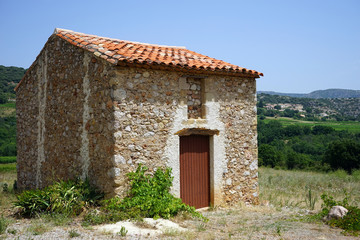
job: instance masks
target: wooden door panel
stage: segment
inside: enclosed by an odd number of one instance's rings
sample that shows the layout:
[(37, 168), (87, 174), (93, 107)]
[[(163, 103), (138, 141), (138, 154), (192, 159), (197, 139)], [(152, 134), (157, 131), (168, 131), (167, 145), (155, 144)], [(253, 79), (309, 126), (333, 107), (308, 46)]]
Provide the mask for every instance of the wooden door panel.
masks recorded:
[(183, 201), (184, 202), (196, 208), (208, 207), (210, 203), (210, 173), (209, 136), (195, 135), (191, 135), (189, 136), (184, 136), (180, 137), (180, 196)]

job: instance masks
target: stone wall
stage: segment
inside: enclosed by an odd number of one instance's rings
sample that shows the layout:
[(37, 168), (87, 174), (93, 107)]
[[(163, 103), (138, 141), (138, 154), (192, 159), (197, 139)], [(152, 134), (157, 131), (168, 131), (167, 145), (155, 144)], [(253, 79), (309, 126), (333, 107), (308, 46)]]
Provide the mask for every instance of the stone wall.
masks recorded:
[[(215, 204), (232, 203), (242, 200), (256, 203), (258, 191), (257, 182), (257, 161), (255, 80), (242, 78), (210, 76), (202, 81), (206, 89), (201, 90), (201, 83), (199, 79), (195, 84), (193, 79), (184, 78), (181, 73), (137, 68), (119, 68), (111, 81), (114, 99), (115, 113), (115, 125), (114, 138), (116, 138), (113, 175), (116, 186), (115, 192), (121, 196), (126, 193), (126, 173), (135, 169), (140, 162), (147, 165), (152, 171), (159, 167), (169, 166), (173, 169), (174, 181), (172, 190), (175, 195), (180, 196), (179, 161), (179, 137), (184, 129), (205, 129), (220, 133), (211, 137), (212, 185), (212, 198)], [(205, 99), (200, 104), (204, 112), (202, 119), (193, 113), (189, 115), (189, 101), (193, 101), (189, 97), (196, 99)]]
[(224, 96), (220, 101), (221, 106), (220, 111), (225, 126), (225, 130), (227, 138), (226, 151), (226, 157), (227, 167), (224, 176), (225, 183), (224, 188), (226, 202), (234, 202), (234, 199), (242, 199), (243, 201), (258, 203), (258, 169), (257, 154), (256, 101), (256, 92), (255, 81), (252, 79), (245, 79), (227, 78), (215, 83), (219, 95)]
[(92, 182), (106, 192), (111, 192), (112, 188), (107, 175), (103, 170), (110, 167), (114, 142), (111, 133), (113, 129), (108, 127), (113, 121), (112, 107), (103, 104), (111, 101), (109, 85), (107, 79), (107, 68), (111, 66), (105, 60), (93, 58), (90, 53), (76, 47), (57, 37), (51, 37), (46, 44), (20, 85), (17, 90), (17, 114), (18, 180), (19, 188), (42, 188), (55, 180), (81, 177), (85, 179), (88, 175)]
[(38, 125), (37, 116), (39, 112), (38, 95), (39, 90), (38, 89), (39, 81), (41, 76), (37, 74), (36, 70), (41, 68), (42, 57), (40, 54), (39, 63), (34, 66), (34, 68), (28, 70), (28, 77), (23, 80), (22, 87), (18, 88), (16, 93), (17, 97), (16, 102), (17, 128), (17, 160), (18, 180), (17, 184), (19, 189), (28, 188), (36, 188), (36, 177), (38, 154), (37, 142), (38, 136)]
[(18, 179), (20, 188), (44, 187), (54, 180), (89, 176), (91, 182), (110, 196), (115, 195), (124, 196), (128, 188), (126, 173), (135, 170), (139, 163), (147, 165), (151, 173), (160, 167), (172, 167), (174, 178), (172, 192), (180, 197), (179, 136), (194, 129), (199, 129), (210, 135), (211, 177), (211, 197), (214, 205), (218, 205), (240, 201), (257, 202), (257, 160), (255, 79), (209, 75), (200, 80), (176, 71), (167, 71), (128, 67), (114, 66), (89, 52), (76, 47), (57, 37), (52, 36), (17, 90), (18, 152)]
[(166, 145), (170, 129), (173, 123), (176, 110), (178, 108), (180, 96), (178, 89), (178, 73), (162, 71), (155, 71), (133, 68), (126, 68), (118, 67), (115, 75), (111, 82), (113, 91), (115, 112), (114, 137), (116, 140), (115, 149), (115, 153), (113, 161), (115, 165), (113, 177), (116, 185), (116, 193), (122, 195), (127, 191), (126, 179), (127, 181), (126, 173), (135, 170), (139, 163), (146, 165), (150, 171), (155, 171), (157, 168), (166, 166), (166, 160), (162, 158)]

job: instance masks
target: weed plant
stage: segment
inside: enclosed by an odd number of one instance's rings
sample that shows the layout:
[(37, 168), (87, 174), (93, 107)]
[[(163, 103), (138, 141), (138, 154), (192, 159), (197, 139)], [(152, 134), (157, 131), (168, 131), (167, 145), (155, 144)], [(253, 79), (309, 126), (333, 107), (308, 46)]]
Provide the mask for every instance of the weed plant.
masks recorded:
[(7, 232), (8, 233), (14, 235), (16, 235), (17, 231), (16, 229), (10, 228), (12, 229), (8, 229)]
[(125, 237), (127, 235), (128, 231), (129, 230), (125, 230), (127, 229), (123, 226), (121, 226), (121, 228), (119, 232), (119, 235), (123, 237)]
[(315, 209), (315, 205), (317, 200), (316, 196), (313, 195), (312, 192), (311, 188), (309, 186), (308, 191), (308, 192), (306, 200), (305, 200), (308, 206), (311, 210), (314, 210)]
[(174, 197), (169, 191), (172, 184), (173, 177), (171, 175), (171, 168), (159, 169), (152, 176), (146, 173), (147, 167), (139, 165), (135, 172), (128, 173), (128, 177), (130, 182), (130, 191), (128, 192), (128, 196), (123, 199), (116, 197), (103, 201), (102, 204), (101, 212), (93, 211), (85, 216), (84, 220), (90, 224), (100, 224), (106, 222), (114, 222), (129, 219), (139, 220), (146, 217), (153, 218), (163, 218), (167, 219), (176, 215), (181, 212), (185, 212), (190, 213), (193, 217), (197, 217), (205, 221), (207, 220), (203, 215), (195, 211), (195, 208), (183, 203), (181, 199)]
[(42, 214), (38, 216), (46, 222), (48, 222), (55, 226), (65, 226), (70, 225), (73, 219), (72, 218), (72, 217), (66, 214), (56, 213), (44, 213), (46, 214)]
[(51, 226), (47, 224), (44, 224), (40, 218), (40, 221), (33, 222), (27, 229), (27, 231), (36, 236), (39, 235), (41, 235), (50, 230), (51, 230)]
[(5, 183), (3, 185), (3, 190), (1, 190), (5, 193), (8, 193), (9, 191), (8, 185), (9, 184)]
[(206, 231), (206, 226), (207, 228), (206, 224), (202, 223), (201, 223), (197, 225), (197, 231), (199, 232)]
[(174, 237), (179, 236), (183, 233), (177, 230), (172, 228), (167, 228), (169, 229), (166, 229), (162, 232), (163, 236), (168, 237)]
[(80, 232), (79, 234), (76, 230), (70, 230), (69, 233), (69, 238), (75, 238), (80, 236)]
[[(13, 185), (15, 178), (16, 180), (16, 172), (1, 172), (0, 170), (0, 214), (3, 213), (10, 211), (12, 212), (13, 208), (13, 203), (16, 199), (15, 194), (14, 183)], [(0, 166), (2, 165), (1, 163)]]
[(17, 195), (17, 199), (14, 204), (19, 209), (18, 213), (23, 216), (32, 217), (44, 213), (50, 213), (63, 214), (68, 216), (80, 214), (84, 208), (90, 207), (103, 197), (103, 195), (95, 189), (91, 187), (88, 180), (84, 181), (80, 180), (73, 181), (72, 179), (67, 181), (60, 181), (43, 189), (30, 190), (22, 192), (21, 194)]
[(0, 235), (4, 233), (5, 233), (6, 230), (8, 226), (9, 222), (5, 217), (1, 216), (0, 219)]

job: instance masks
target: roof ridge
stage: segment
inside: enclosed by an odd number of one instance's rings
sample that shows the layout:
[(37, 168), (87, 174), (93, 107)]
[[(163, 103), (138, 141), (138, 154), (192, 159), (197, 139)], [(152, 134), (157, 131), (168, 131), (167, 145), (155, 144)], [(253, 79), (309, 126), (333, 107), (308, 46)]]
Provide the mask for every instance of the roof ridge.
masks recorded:
[(154, 44), (139, 42), (132, 41), (126, 40), (117, 39), (113, 38), (98, 36), (99, 35), (87, 34), (83, 33), (74, 31), (72, 30), (60, 28), (55, 28), (53, 34), (60, 34), (60, 31), (63, 31), (80, 35), (87, 36), (96, 37), (102, 39), (106, 39), (110, 40), (123, 42), (128, 43), (140, 44), (141, 45), (159, 47), (170, 48), (187, 49), (185, 46), (172, 46), (164, 45)]

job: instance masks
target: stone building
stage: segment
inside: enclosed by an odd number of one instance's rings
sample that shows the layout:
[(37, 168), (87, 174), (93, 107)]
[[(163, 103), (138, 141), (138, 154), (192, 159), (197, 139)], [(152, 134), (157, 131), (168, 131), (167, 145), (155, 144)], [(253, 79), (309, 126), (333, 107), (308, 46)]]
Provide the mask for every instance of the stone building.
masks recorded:
[(258, 198), (256, 96), (256, 81), (263, 73), (243, 68), (190, 51), (183, 47), (162, 46), (114, 39), (85, 34), (62, 29), (55, 29), (38, 56), (16, 88), (17, 106), (18, 185), (20, 189), (41, 188), (55, 180), (80, 177), (87, 178), (109, 196), (118, 195), (123, 197), (128, 189), (126, 173), (135, 170), (140, 162), (152, 171), (160, 167), (171, 167), (174, 178), (172, 192), (186, 202), (197, 207), (228, 204), (244, 201), (256, 203)]

